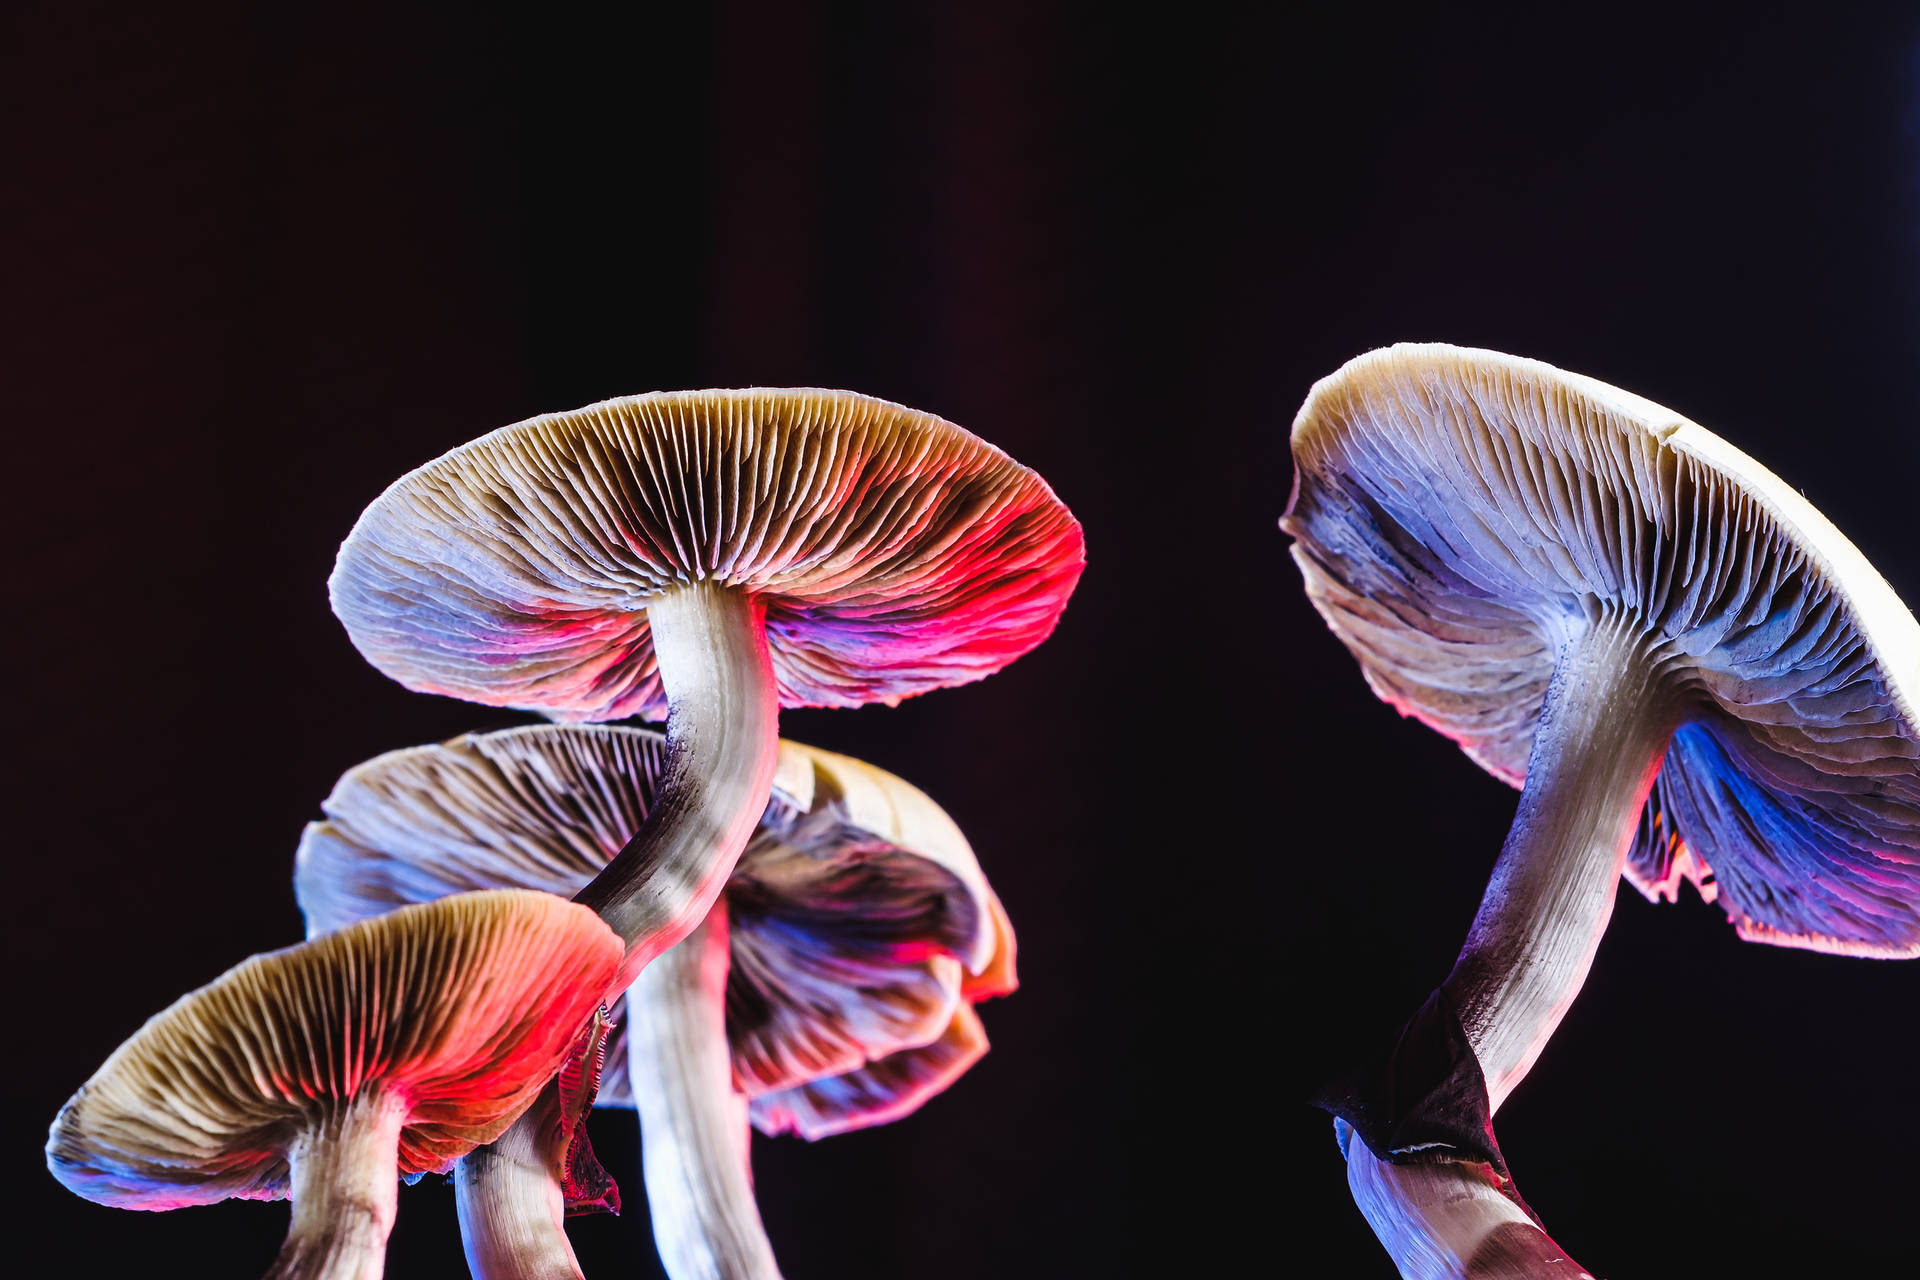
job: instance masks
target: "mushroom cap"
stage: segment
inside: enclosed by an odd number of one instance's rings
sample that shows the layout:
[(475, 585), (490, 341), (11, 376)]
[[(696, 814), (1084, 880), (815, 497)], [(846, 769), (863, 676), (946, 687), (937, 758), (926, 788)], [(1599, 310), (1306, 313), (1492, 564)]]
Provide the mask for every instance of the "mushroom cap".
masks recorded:
[(1719, 897), (1743, 938), (1874, 957), (1920, 955), (1920, 625), (1856, 548), (1792, 488), (1711, 432), (1643, 398), (1533, 360), (1436, 344), (1401, 345), (1363, 355), (1316, 384), (1293, 424), (1294, 493), (1283, 521), (1312, 601), (1383, 700), (1445, 734), (1496, 777), (1520, 786), (1558, 649), (1597, 613), (1629, 614), (1660, 647), (1663, 668), (1693, 708), (1671, 743), (1627, 876), (1646, 895), (1672, 894), (1679, 877), (1717, 878)]
[(543, 893), (513, 890), (469, 894), (406, 908), (293, 947), (252, 957), (148, 1020), (67, 1102), (52, 1125), (46, 1153), (55, 1178), (87, 1200), (155, 1211), (234, 1198), (279, 1199), (289, 1192), (288, 1144), (334, 1111), (378, 1089), (407, 1098), (411, 1111), (399, 1137), (398, 1175), (443, 1171), (466, 1152), (497, 1137), (539, 1092), (613, 982), (625, 949), (593, 911)]
[(800, 1082), (750, 1099), (749, 1110), (753, 1126), (771, 1137), (790, 1132), (810, 1141), (901, 1119), (952, 1084), (986, 1053), (989, 1046), (985, 1031), (970, 1002), (959, 1003), (945, 1033), (927, 1045), (900, 1050), (845, 1073)]
[(888, 402), (844, 391), (753, 389), (648, 393), (531, 419), (490, 433), (400, 478), (366, 509), (340, 549), (329, 592), (355, 646), (380, 670), (411, 689), (540, 712), (563, 722), (665, 716), (646, 610), (650, 596), (702, 579), (749, 591), (765, 602), (768, 640), (782, 705), (846, 707), (898, 699), (991, 675), (1050, 634), (1084, 566), (1082, 529), (1039, 476), (950, 422)]
[[(942, 1039), (967, 994), (1011, 988), (1012, 935), (969, 846), (954, 822), (925, 794), (891, 774), (845, 756), (783, 741), (770, 805), (726, 887), (730, 927), (727, 1025), (738, 1086), (752, 1095), (859, 1069), (872, 1060)], [(652, 730), (614, 726), (530, 726), (389, 753), (349, 770), (322, 806), (327, 820), (309, 825), (296, 858), (295, 893), (314, 935), (404, 904), (476, 888), (511, 885), (570, 895), (588, 882), (643, 821), (665, 760), (664, 739)], [(629, 1105), (622, 1028), (611, 1039), (599, 1097), (602, 1105)]]
[(901, 1119), (949, 1086), (975, 1064), (991, 1046), (973, 1006), (980, 1001), (1010, 994), (1018, 987), (1015, 965), (1016, 944), (1011, 924), (997, 896), (988, 893), (993, 943), (990, 957), (977, 972), (963, 976), (951, 1021), (941, 1035), (928, 1043), (899, 1049), (841, 1073), (799, 1077), (751, 1096), (748, 1113), (754, 1126), (770, 1136), (791, 1132), (810, 1141)]
[[(461, 735), (444, 743), (387, 752), (345, 772), (322, 805), (325, 820), (307, 825), (296, 852), (294, 886), (310, 938), (405, 905), (477, 890), (512, 886), (572, 897), (620, 850), (650, 811), (667, 766), (666, 738), (659, 732), (622, 726), (540, 726)], [(782, 743), (768, 811), (790, 810), (812, 796), (813, 766), (803, 753)]]

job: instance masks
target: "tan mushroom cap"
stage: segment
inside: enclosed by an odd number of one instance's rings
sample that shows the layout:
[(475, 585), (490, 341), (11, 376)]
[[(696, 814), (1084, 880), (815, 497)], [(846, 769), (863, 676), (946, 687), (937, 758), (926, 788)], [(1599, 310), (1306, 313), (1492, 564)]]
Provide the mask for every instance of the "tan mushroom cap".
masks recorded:
[(165, 1209), (232, 1198), (277, 1199), (288, 1195), (288, 1144), (339, 1110), (380, 1091), (406, 1099), (410, 1111), (399, 1137), (398, 1174), (442, 1172), (466, 1152), (497, 1137), (551, 1077), (585, 1021), (605, 997), (624, 953), (620, 941), (590, 910), (537, 891), (491, 891), (409, 907), (294, 947), (253, 957), (153, 1017), (112, 1055), (60, 1111), (46, 1144), (49, 1168), (64, 1185), (87, 1199), (128, 1208)]
[(647, 618), (650, 597), (697, 580), (738, 588), (760, 597), (782, 704), (850, 707), (984, 678), (1049, 635), (1085, 562), (1081, 528), (1040, 477), (954, 424), (896, 404), (844, 391), (754, 389), (659, 393), (621, 398), (504, 427), (402, 477), (366, 510), (342, 546), (330, 586), (334, 607), (358, 649), (379, 669), (408, 687), (580, 722), (665, 714)]
[(1678, 875), (1717, 876), (1720, 900), (1746, 938), (1862, 955), (1920, 954), (1920, 625), (1859, 551), (1789, 485), (1707, 430), (1639, 396), (1545, 364), (1488, 351), (1407, 344), (1361, 356), (1316, 385), (1294, 423), (1295, 491), (1283, 524), (1316, 609), (1357, 658), (1377, 695), (1445, 734), (1494, 775), (1519, 786), (1560, 645), (1597, 615), (1629, 617), (1656, 646), (1664, 677), (1689, 697), (1695, 711), (1672, 738), (1643, 840), (1626, 872), (1645, 893), (1670, 892)]

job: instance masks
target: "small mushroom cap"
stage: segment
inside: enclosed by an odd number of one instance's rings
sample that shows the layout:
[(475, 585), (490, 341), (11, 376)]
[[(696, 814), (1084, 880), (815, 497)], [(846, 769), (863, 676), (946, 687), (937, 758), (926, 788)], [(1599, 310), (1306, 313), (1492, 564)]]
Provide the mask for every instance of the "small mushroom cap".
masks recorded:
[(399, 1137), (398, 1174), (442, 1172), (464, 1153), (497, 1137), (543, 1087), (614, 980), (624, 950), (618, 937), (588, 909), (536, 891), (491, 891), (403, 909), (294, 947), (253, 957), (148, 1020), (70, 1099), (51, 1126), (48, 1164), (57, 1180), (88, 1200), (129, 1208), (168, 1209), (230, 1198), (275, 1199), (287, 1196), (289, 1143), (334, 1110), (378, 1090), (407, 1098), (411, 1111)]
[(783, 826), (764, 825), (744, 852), (726, 892), (731, 935), (726, 1017), (737, 1088), (750, 1095), (851, 1070), (901, 1049), (928, 1044), (946, 1032), (968, 973), (987, 970), (995, 955), (994, 899), (966, 840), (952, 820), (928, 796), (892, 774), (846, 756), (809, 748), (815, 762), (814, 806)]
[(333, 606), (357, 648), (379, 669), (410, 688), (577, 721), (665, 716), (646, 614), (649, 597), (692, 581), (711, 580), (760, 596), (782, 705), (851, 707), (985, 678), (1039, 643), (1052, 631), (1085, 563), (1081, 528), (1040, 477), (950, 422), (888, 402), (840, 390), (748, 390), (649, 393), (532, 419), (484, 436), (401, 478), (367, 508), (342, 546), (330, 584)]
[(947, 1029), (939, 1038), (924, 1046), (901, 1050), (843, 1074), (807, 1081), (754, 1097), (748, 1105), (753, 1126), (769, 1136), (790, 1132), (811, 1141), (904, 1118), (954, 1082), (985, 1054), (989, 1046), (985, 1031), (970, 1002), (958, 1005)]
[(1647, 894), (1671, 893), (1679, 875), (1717, 876), (1720, 899), (1745, 938), (1865, 956), (1920, 955), (1920, 625), (1856, 548), (1787, 484), (1704, 428), (1640, 397), (1533, 360), (1440, 345), (1402, 345), (1361, 356), (1315, 386), (1294, 423), (1295, 491), (1283, 522), (1312, 601), (1384, 700), (1449, 736), (1495, 777), (1520, 785), (1558, 649), (1594, 613), (1629, 614), (1660, 647), (1664, 669), (1694, 705), (1662, 764), (1656, 803), (1626, 873)]
[(1015, 964), (1016, 943), (1011, 924), (997, 896), (989, 894), (988, 904), (992, 925), (993, 951), (977, 973), (963, 975), (951, 1022), (936, 1040), (888, 1053), (842, 1073), (796, 1078), (793, 1082), (752, 1096), (748, 1110), (754, 1127), (771, 1136), (791, 1132), (811, 1141), (856, 1129), (891, 1122), (909, 1114), (953, 1083), (987, 1052), (990, 1044), (973, 1006), (983, 1000), (1011, 994), (1018, 986)]
[[(856, 1070), (874, 1059), (942, 1038), (963, 999), (1011, 988), (1012, 934), (965, 838), (939, 805), (896, 776), (842, 755), (783, 741), (771, 804), (726, 888), (731, 957), (727, 1024), (738, 1086), (752, 1094)], [(590, 880), (645, 817), (665, 756), (662, 736), (650, 730), (611, 726), (536, 726), (457, 738), (445, 744), (389, 753), (348, 771), (323, 805), (327, 820), (308, 826), (296, 861), (295, 888), (311, 934), (445, 893), (510, 884), (570, 895)], [(603, 1105), (630, 1105), (619, 1031), (610, 1041), (600, 1098)]]

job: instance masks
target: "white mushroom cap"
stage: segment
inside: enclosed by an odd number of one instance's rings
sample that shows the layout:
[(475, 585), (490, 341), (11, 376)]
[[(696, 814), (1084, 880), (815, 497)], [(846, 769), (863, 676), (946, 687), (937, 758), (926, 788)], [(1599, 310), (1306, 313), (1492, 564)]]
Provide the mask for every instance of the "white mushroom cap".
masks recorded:
[(71, 1098), (53, 1123), (46, 1154), (54, 1177), (86, 1199), (129, 1208), (166, 1209), (233, 1198), (276, 1199), (287, 1196), (289, 1144), (376, 1091), (404, 1101), (406, 1115), (397, 1146), (399, 1175), (444, 1171), (460, 1156), (500, 1134), (553, 1074), (618, 971), (621, 942), (590, 910), (543, 893), (509, 890), (464, 895), (401, 910), (294, 947), (253, 957), (149, 1020)]
[(1658, 781), (1659, 814), (1626, 871), (1643, 892), (1669, 891), (1680, 873), (1717, 876), (1720, 899), (1744, 938), (1868, 956), (1920, 955), (1920, 625), (1858, 551), (1793, 489), (1712, 433), (1640, 397), (1533, 360), (1439, 345), (1403, 345), (1361, 356), (1317, 385), (1294, 423), (1295, 492), (1283, 522), (1316, 609), (1359, 660), (1376, 694), (1452, 738), (1495, 776), (1519, 785), (1560, 644), (1594, 615), (1629, 616), (1660, 649), (1663, 673), (1695, 708), (1674, 736)]
[(658, 393), (617, 399), (504, 427), (402, 477), (366, 510), (342, 546), (330, 584), (333, 605), (355, 644), (376, 667), (410, 688), (577, 721), (665, 715), (646, 610), (654, 595), (705, 580), (749, 592), (766, 604), (766, 632), (782, 705), (858, 706), (984, 678), (1049, 635), (1085, 563), (1081, 528), (1040, 477), (952, 423), (892, 403), (844, 391), (754, 389)]
[[(771, 804), (726, 889), (732, 954), (727, 989), (727, 1025), (738, 1088), (755, 1095), (860, 1070), (873, 1060), (950, 1039), (963, 1002), (1012, 989), (1012, 934), (967, 842), (950, 818), (924, 793), (885, 771), (834, 753), (783, 741)], [(312, 934), (446, 893), (507, 884), (570, 894), (591, 879), (645, 816), (665, 753), (661, 736), (649, 730), (608, 726), (538, 726), (460, 737), (444, 744), (389, 753), (349, 770), (323, 805), (327, 820), (308, 826), (297, 857), (295, 888)], [(599, 1101), (604, 1105), (630, 1105), (622, 1030), (610, 1039)]]

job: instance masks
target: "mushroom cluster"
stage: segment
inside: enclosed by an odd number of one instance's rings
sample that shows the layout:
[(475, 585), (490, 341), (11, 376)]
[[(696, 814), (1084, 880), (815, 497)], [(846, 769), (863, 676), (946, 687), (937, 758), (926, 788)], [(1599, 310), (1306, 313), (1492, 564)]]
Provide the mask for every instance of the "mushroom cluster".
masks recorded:
[(310, 940), (248, 961), (155, 1017), (82, 1087), (53, 1123), (48, 1167), (77, 1194), (108, 1204), (159, 1210), (235, 1197), (295, 1199), (292, 1227), (272, 1276), (378, 1280), (401, 1177), (452, 1173), (468, 1263), (481, 1280), (579, 1276), (563, 1217), (618, 1206), (618, 1189), (593, 1158), (583, 1122), (594, 1104), (635, 1107), (643, 1119), (645, 1178), (664, 1264), (674, 1277), (778, 1277), (750, 1187), (748, 1128), (814, 1138), (905, 1116), (964, 1072), (987, 1048), (974, 1003), (1013, 990), (1013, 933), (964, 836), (928, 796), (882, 769), (778, 739), (778, 707), (880, 704), (989, 676), (1051, 633), (1085, 562), (1080, 526), (1038, 476), (950, 422), (849, 391), (655, 392), (497, 430), (399, 479), (367, 509), (342, 545), (330, 586), (334, 610), (366, 658), (408, 687), (575, 722), (664, 717), (665, 731), (574, 723), (532, 726), (383, 755), (345, 774), (300, 844), (294, 881)]
[(1672, 899), (1683, 877), (1723, 907), (1743, 939), (1849, 955), (1912, 958), (1920, 942), (1920, 625), (1859, 551), (1795, 490), (1716, 435), (1642, 398), (1532, 360), (1438, 345), (1405, 345), (1361, 356), (1316, 385), (1292, 426), (1295, 490), (1282, 523), (1313, 604), (1382, 699), (1451, 738), (1479, 765), (1522, 791), (1517, 813), (1455, 967), (1405, 1027), (1390, 1055), (1326, 1090), (1356, 1200), (1406, 1277), (1580, 1275), (1516, 1194), (1491, 1119), (1539, 1056), (1585, 980), (1622, 876), (1649, 897)]
[[(776, 1275), (751, 1192), (746, 1156), (747, 1128), (817, 1138), (905, 1116), (964, 1072), (988, 1047), (973, 1004), (1013, 990), (1013, 932), (961, 831), (929, 797), (900, 778), (848, 757), (782, 740), (770, 802), (718, 901), (692, 936), (648, 965), (626, 994), (627, 1019), (610, 1033), (596, 1103), (639, 1110), (647, 1188), (659, 1250), (671, 1274)], [(623, 726), (537, 726), (464, 736), (443, 744), (392, 752), (348, 771), (303, 836), (296, 861), (295, 892), (315, 936), (408, 904), (493, 886), (576, 893), (624, 846), (656, 802), (668, 753), (660, 733)], [(565, 1244), (558, 1218), (583, 1207), (567, 1187), (566, 1135), (550, 1118), (529, 1113), (526, 1146), (543, 1154), (512, 1169), (472, 1170), (477, 1160), (498, 1160), (499, 1143), (464, 1162), (457, 1205), (475, 1275), (527, 1275), (529, 1257), (559, 1256)]]
[[(635, 1109), (657, 1245), (675, 1280), (778, 1280), (751, 1186), (750, 1131), (817, 1138), (902, 1118), (964, 1074), (988, 1047), (975, 1004), (1015, 989), (1013, 929), (964, 835), (926, 793), (874, 765), (779, 739), (780, 707), (881, 704), (991, 675), (1051, 634), (1085, 562), (1081, 528), (1038, 476), (951, 423), (868, 396), (808, 389), (653, 393), (509, 425), (402, 476), (368, 507), (342, 545), (330, 585), (333, 609), (366, 659), (411, 689), (537, 713), (551, 721), (390, 752), (347, 771), (300, 840), (293, 881), (309, 939), (244, 962), (149, 1020), (71, 1098), (51, 1127), (48, 1168), (75, 1193), (108, 1205), (161, 1210), (237, 1197), (295, 1201), (274, 1277), (378, 1280), (401, 1178), (451, 1174), (468, 1265), (479, 1280), (579, 1278), (564, 1218), (620, 1205), (586, 1137), (592, 1107)], [(1864, 557), (1792, 488), (1703, 427), (1604, 383), (1498, 353), (1426, 344), (1365, 354), (1317, 384), (1293, 424), (1294, 493), (1282, 520), (1312, 603), (1385, 702), (1447, 735), (1521, 800), (1458, 959), (1384, 1054), (1323, 1090), (1355, 1200), (1405, 1277), (1583, 1276), (1517, 1191), (1492, 1120), (1541, 1054), (1586, 979), (1622, 877), (1655, 900), (1690, 882), (1750, 940), (1872, 958), (1920, 956), (1920, 625)], [(664, 730), (595, 723), (639, 716)]]

